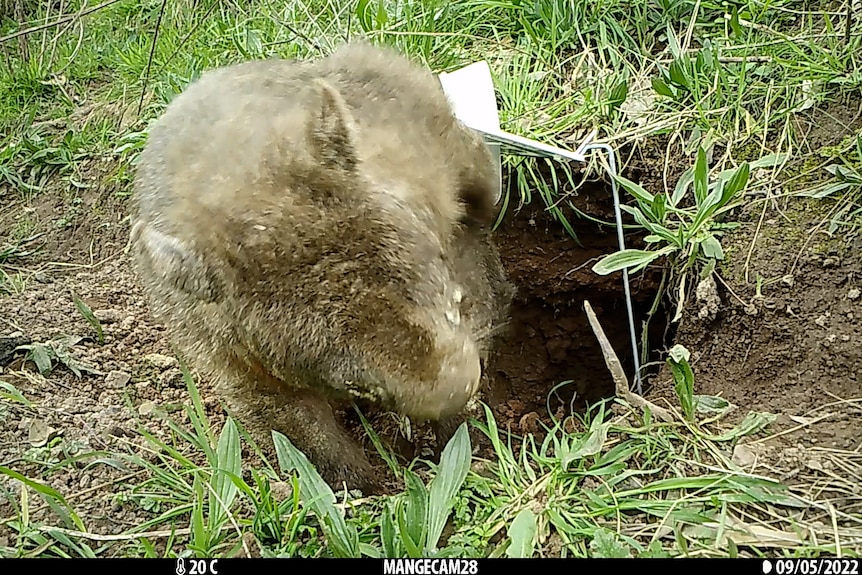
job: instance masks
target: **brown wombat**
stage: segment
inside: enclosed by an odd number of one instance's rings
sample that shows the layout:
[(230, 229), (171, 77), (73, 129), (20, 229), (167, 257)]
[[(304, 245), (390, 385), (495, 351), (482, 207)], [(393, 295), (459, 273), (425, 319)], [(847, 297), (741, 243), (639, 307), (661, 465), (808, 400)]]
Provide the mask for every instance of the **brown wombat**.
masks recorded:
[(375, 485), (364, 451), (337, 425), (329, 399), (362, 398), (422, 421), (453, 421), (476, 391), (493, 335), (504, 324), (512, 294), (487, 228), (494, 214), (495, 168), (481, 137), (455, 120), (437, 77), (392, 50), (362, 45), (349, 45), (314, 63), (288, 60), (253, 61), (206, 72), (170, 105), (151, 130), (137, 167), (132, 238), (135, 265), (155, 316), (166, 323), (173, 340), (193, 366), (212, 375), (229, 409), (270, 454), (272, 429), (283, 433), (308, 456), (329, 483), (367, 490)]

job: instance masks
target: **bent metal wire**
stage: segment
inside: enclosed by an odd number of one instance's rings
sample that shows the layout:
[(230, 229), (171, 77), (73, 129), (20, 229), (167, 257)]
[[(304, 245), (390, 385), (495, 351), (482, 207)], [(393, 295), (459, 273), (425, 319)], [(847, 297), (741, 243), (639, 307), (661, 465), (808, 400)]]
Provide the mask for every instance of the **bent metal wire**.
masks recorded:
[[(594, 142), (597, 132), (593, 130), (574, 152), (545, 144), (502, 131), (500, 127), (495, 88), (489, 65), (484, 61), (479, 61), (449, 73), (442, 73), (438, 76), (455, 114), (463, 123), (483, 135), (498, 163), (498, 173), (500, 180), (496, 203), (500, 201), (502, 194), (502, 169), (501, 154), (550, 158), (560, 161), (586, 162), (588, 153), (605, 153), (607, 162), (602, 165), (610, 177), (618, 240), (620, 251), (625, 249), (624, 233), (617, 180), (617, 158), (615, 150), (608, 144)], [(634, 361), (634, 386), (637, 393), (642, 395), (642, 383), (640, 359), (635, 326), (628, 270), (623, 268), (622, 273), (631, 344)]]

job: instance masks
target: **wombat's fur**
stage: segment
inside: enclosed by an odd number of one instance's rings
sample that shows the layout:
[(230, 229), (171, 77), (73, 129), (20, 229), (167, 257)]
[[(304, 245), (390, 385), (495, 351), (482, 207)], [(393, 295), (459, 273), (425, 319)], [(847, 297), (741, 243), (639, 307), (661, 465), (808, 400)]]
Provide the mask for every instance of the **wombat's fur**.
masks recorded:
[(445, 421), (457, 416), (479, 385), (481, 368), (493, 335), (504, 322), (513, 293), (486, 228), (494, 214), (495, 167), (481, 138), (455, 120), (436, 77), (393, 51), (352, 44), (317, 62), (278, 60), (256, 61), (209, 71), (175, 99), (152, 129), (138, 163), (135, 191), (137, 210), (132, 231), (135, 264), (155, 316), (166, 323), (175, 342), (193, 366), (213, 375), (230, 410), (271, 454), (271, 429), (282, 432), (309, 457), (329, 484), (367, 489), (374, 486), (371, 468), (360, 447), (337, 424), (328, 399), (350, 397), (367, 399), (418, 420)]

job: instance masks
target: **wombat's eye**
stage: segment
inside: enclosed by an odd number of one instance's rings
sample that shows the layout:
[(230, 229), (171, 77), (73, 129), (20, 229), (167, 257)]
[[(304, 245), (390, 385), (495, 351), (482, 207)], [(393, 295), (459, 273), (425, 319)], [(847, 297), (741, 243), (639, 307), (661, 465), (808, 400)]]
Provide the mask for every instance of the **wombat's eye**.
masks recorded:
[(463, 203), (466, 212), (460, 220), (463, 225), (482, 228), (492, 224), (497, 214), (493, 190), (480, 180), (476, 180), (469, 176), (463, 176), (463, 181), (458, 193)]

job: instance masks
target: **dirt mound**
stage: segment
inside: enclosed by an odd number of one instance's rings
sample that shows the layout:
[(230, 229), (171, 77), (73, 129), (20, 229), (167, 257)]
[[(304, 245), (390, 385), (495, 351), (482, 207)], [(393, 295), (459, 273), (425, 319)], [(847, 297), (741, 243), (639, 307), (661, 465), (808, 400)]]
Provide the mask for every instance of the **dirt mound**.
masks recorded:
[[(719, 284), (720, 310), (713, 321), (701, 320), (694, 309), (684, 315), (675, 340), (690, 349), (697, 393), (720, 396), (744, 408), (802, 417), (824, 405), (862, 397), (862, 260), (862, 240), (845, 241), (838, 237), (830, 238), (823, 232), (822, 206), (797, 200), (757, 232), (757, 221), (745, 223), (728, 241), (730, 257), (722, 272), (726, 286)], [(857, 407), (856, 416), (841, 416), (831, 428), (818, 427), (826, 446), (855, 450), (862, 440), (858, 431), (862, 422)], [(673, 396), (670, 381), (665, 375), (656, 382), (654, 396)], [(747, 252), (755, 238), (750, 263), (746, 266)]]
[[(716, 285), (721, 304), (717, 315), (708, 321), (698, 317), (696, 306), (689, 306), (679, 326), (675, 341), (691, 350), (696, 393), (721, 396), (740, 407), (740, 417), (749, 409), (780, 414), (773, 432), (800, 431), (780, 437), (786, 444), (801, 440), (830, 448), (857, 449), (862, 441), (862, 412), (858, 404), (862, 395), (862, 240), (854, 229), (840, 228), (830, 231), (831, 212), (836, 205), (831, 199), (813, 200), (794, 197), (787, 193), (813, 185), (827, 173), (815, 169), (813, 175), (788, 179), (779, 189), (786, 194), (748, 203), (742, 212), (732, 217), (742, 225), (723, 239), (727, 259), (718, 269), (722, 280)], [(859, 95), (814, 111), (797, 125), (803, 148), (808, 147), (812, 156), (803, 156), (794, 172), (817, 158), (813, 155), (825, 146), (835, 146), (862, 127)], [(676, 402), (669, 375), (664, 371), (655, 381), (651, 396)], [(814, 429), (808, 424), (822, 420)]]

